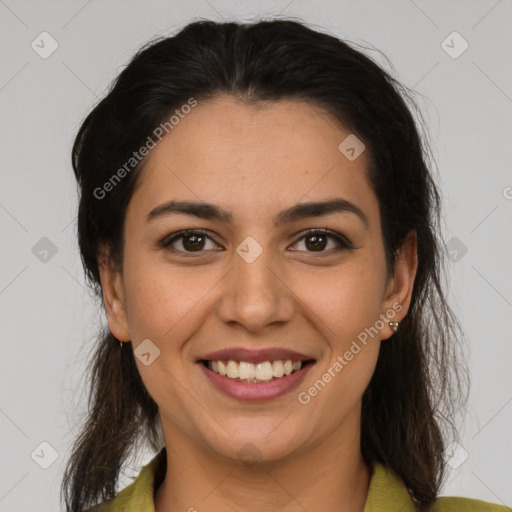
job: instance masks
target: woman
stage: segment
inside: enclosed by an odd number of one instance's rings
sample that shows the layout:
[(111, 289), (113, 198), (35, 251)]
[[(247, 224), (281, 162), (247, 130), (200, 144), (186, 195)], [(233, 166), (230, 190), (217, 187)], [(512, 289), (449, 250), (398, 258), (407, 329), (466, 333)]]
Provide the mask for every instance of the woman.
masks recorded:
[[(292, 20), (274, 20), (251, 24), (193, 22), (174, 36), (150, 44), (136, 55), (81, 126), (73, 150), (73, 163), (80, 190), (78, 236), (85, 272), (102, 300), (109, 321), (92, 359), (90, 414), (73, 449), (62, 485), (67, 510), (132, 511), (249, 511), (506, 510), (501, 506), (464, 498), (437, 498), (445, 471), (443, 434), (464, 398), (463, 371), (455, 359), (460, 331), (442, 290), (438, 192), (428, 168), (428, 147), (416, 128), (405, 89), (370, 59), (343, 42)], [(143, 440), (158, 452), (133, 483), (115, 496), (120, 469), (134, 447)]]

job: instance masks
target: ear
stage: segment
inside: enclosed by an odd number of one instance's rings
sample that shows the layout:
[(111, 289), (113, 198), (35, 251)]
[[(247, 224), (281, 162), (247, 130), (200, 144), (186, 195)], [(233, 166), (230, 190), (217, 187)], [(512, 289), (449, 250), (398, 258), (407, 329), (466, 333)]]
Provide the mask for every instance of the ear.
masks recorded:
[(418, 263), (417, 256), (417, 235), (415, 231), (410, 231), (401, 246), (397, 251), (395, 262), (395, 268), (393, 274), (389, 277), (385, 293), (385, 298), (383, 304), (384, 309), (382, 313), (386, 318), (385, 324), (381, 332), (381, 340), (385, 340), (391, 337), (395, 332), (389, 324), (390, 321), (399, 322), (406, 316), (410, 305), (413, 287), (416, 275)]
[(131, 338), (129, 333), (128, 326), (122, 273), (120, 270), (114, 269), (110, 257), (109, 249), (102, 248), (100, 252), (101, 255), (98, 262), (103, 298), (107, 316), (110, 331), (119, 341), (130, 341)]

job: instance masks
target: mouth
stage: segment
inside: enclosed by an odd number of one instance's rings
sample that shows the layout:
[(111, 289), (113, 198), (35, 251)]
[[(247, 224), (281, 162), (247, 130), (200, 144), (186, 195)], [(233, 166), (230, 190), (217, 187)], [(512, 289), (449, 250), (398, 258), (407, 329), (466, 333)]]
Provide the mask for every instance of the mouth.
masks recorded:
[(317, 361), (312, 356), (281, 348), (270, 348), (254, 350), (241, 347), (225, 349), (202, 355), (196, 362), (198, 367), (211, 385), (225, 395), (240, 401), (262, 402), (282, 397), (293, 391), (300, 384)]
[(306, 367), (315, 364), (315, 359), (296, 360), (290, 359), (281, 359), (261, 361), (256, 363), (242, 360), (224, 359), (203, 359), (199, 361), (209, 370), (219, 375), (237, 382), (253, 383), (267, 383), (284, 378), (301, 371)]

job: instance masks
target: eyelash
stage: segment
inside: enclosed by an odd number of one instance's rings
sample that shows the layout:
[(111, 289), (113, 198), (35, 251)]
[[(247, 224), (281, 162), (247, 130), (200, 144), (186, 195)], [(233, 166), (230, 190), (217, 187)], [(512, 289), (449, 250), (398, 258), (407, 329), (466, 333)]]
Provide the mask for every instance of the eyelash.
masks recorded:
[[(199, 251), (184, 251), (169, 247), (176, 241), (185, 238), (186, 236), (201, 235), (216, 243), (210, 236), (208, 236), (206, 231), (199, 229), (191, 230), (186, 230), (167, 236), (159, 242), (159, 246), (160, 246), (171, 252), (180, 253), (189, 257), (195, 257), (195, 254), (199, 254), (207, 252), (203, 250)], [(317, 229), (306, 230), (302, 235), (293, 245), (294, 245), (303, 240), (314, 235), (322, 235), (335, 240), (338, 242), (339, 246), (335, 251), (344, 250), (350, 250), (355, 249), (355, 246), (344, 236), (325, 229)], [(325, 251), (319, 251), (319, 254), (332, 254), (333, 249)], [(298, 252), (308, 252), (314, 254), (316, 251), (295, 251)]]

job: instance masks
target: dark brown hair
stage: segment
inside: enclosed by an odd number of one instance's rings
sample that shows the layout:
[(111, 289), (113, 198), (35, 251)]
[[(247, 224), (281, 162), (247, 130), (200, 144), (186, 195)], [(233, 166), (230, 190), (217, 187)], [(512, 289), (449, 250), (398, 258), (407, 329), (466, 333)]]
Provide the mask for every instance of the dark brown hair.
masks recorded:
[[(417, 233), (418, 267), (409, 313), (403, 320), (397, 333), (381, 345), (376, 370), (363, 396), (361, 450), (368, 465), (379, 462), (392, 469), (402, 478), (417, 505), (425, 508), (435, 501), (444, 475), (444, 426), (454, 434), (454, 414), (464, 402), (465, 361), (457, 362), (457, 348), (464, 337), (443, 293), (444, 252), (440, 237), (440, 198), (429, 167), (433, 166), (424, 123), (414, 119), (413, 111), (422, 119), (409, 91), (354, 45), (311, 28), (294, 19), (277, 19), (248, 23), (197, 21), (189, 24), (172, 37), (162, 38), (142, 47), (113, 83), (110, 90), (83, 121), (74, 143), (72, 161), (79, 189), (78, 238), (84, 270), (94, 292), (102, 297), (98, 263), (100, 247), (104, 245), (110, 248), (113, 263), (122, 268), (124, 215), (144, 161), (137, 165), (102, 199), (97, 192), (130, 157), (178, 107), (194, 97), (198, 102), (226, 93), (253, 104), (284, 99), (302, 100), (324, 108), (332, 117), (356, 134), (364, 143), (372, 160), (367, 176), (378, 197), (388, 269), (393, 270), (397, 250), (411, 229)], [(62, 484), (62, 497), (68, 512), (78, 512), (114, 497), (121, 467), (140, 440), (146, 441), (154, 450), (160, 449), (158, 407), (146, 390), (138, 372), (130, 344), (122, 344), (106, 329), (100, 334), (90, 364), (89, 411), (71, 453)]]

